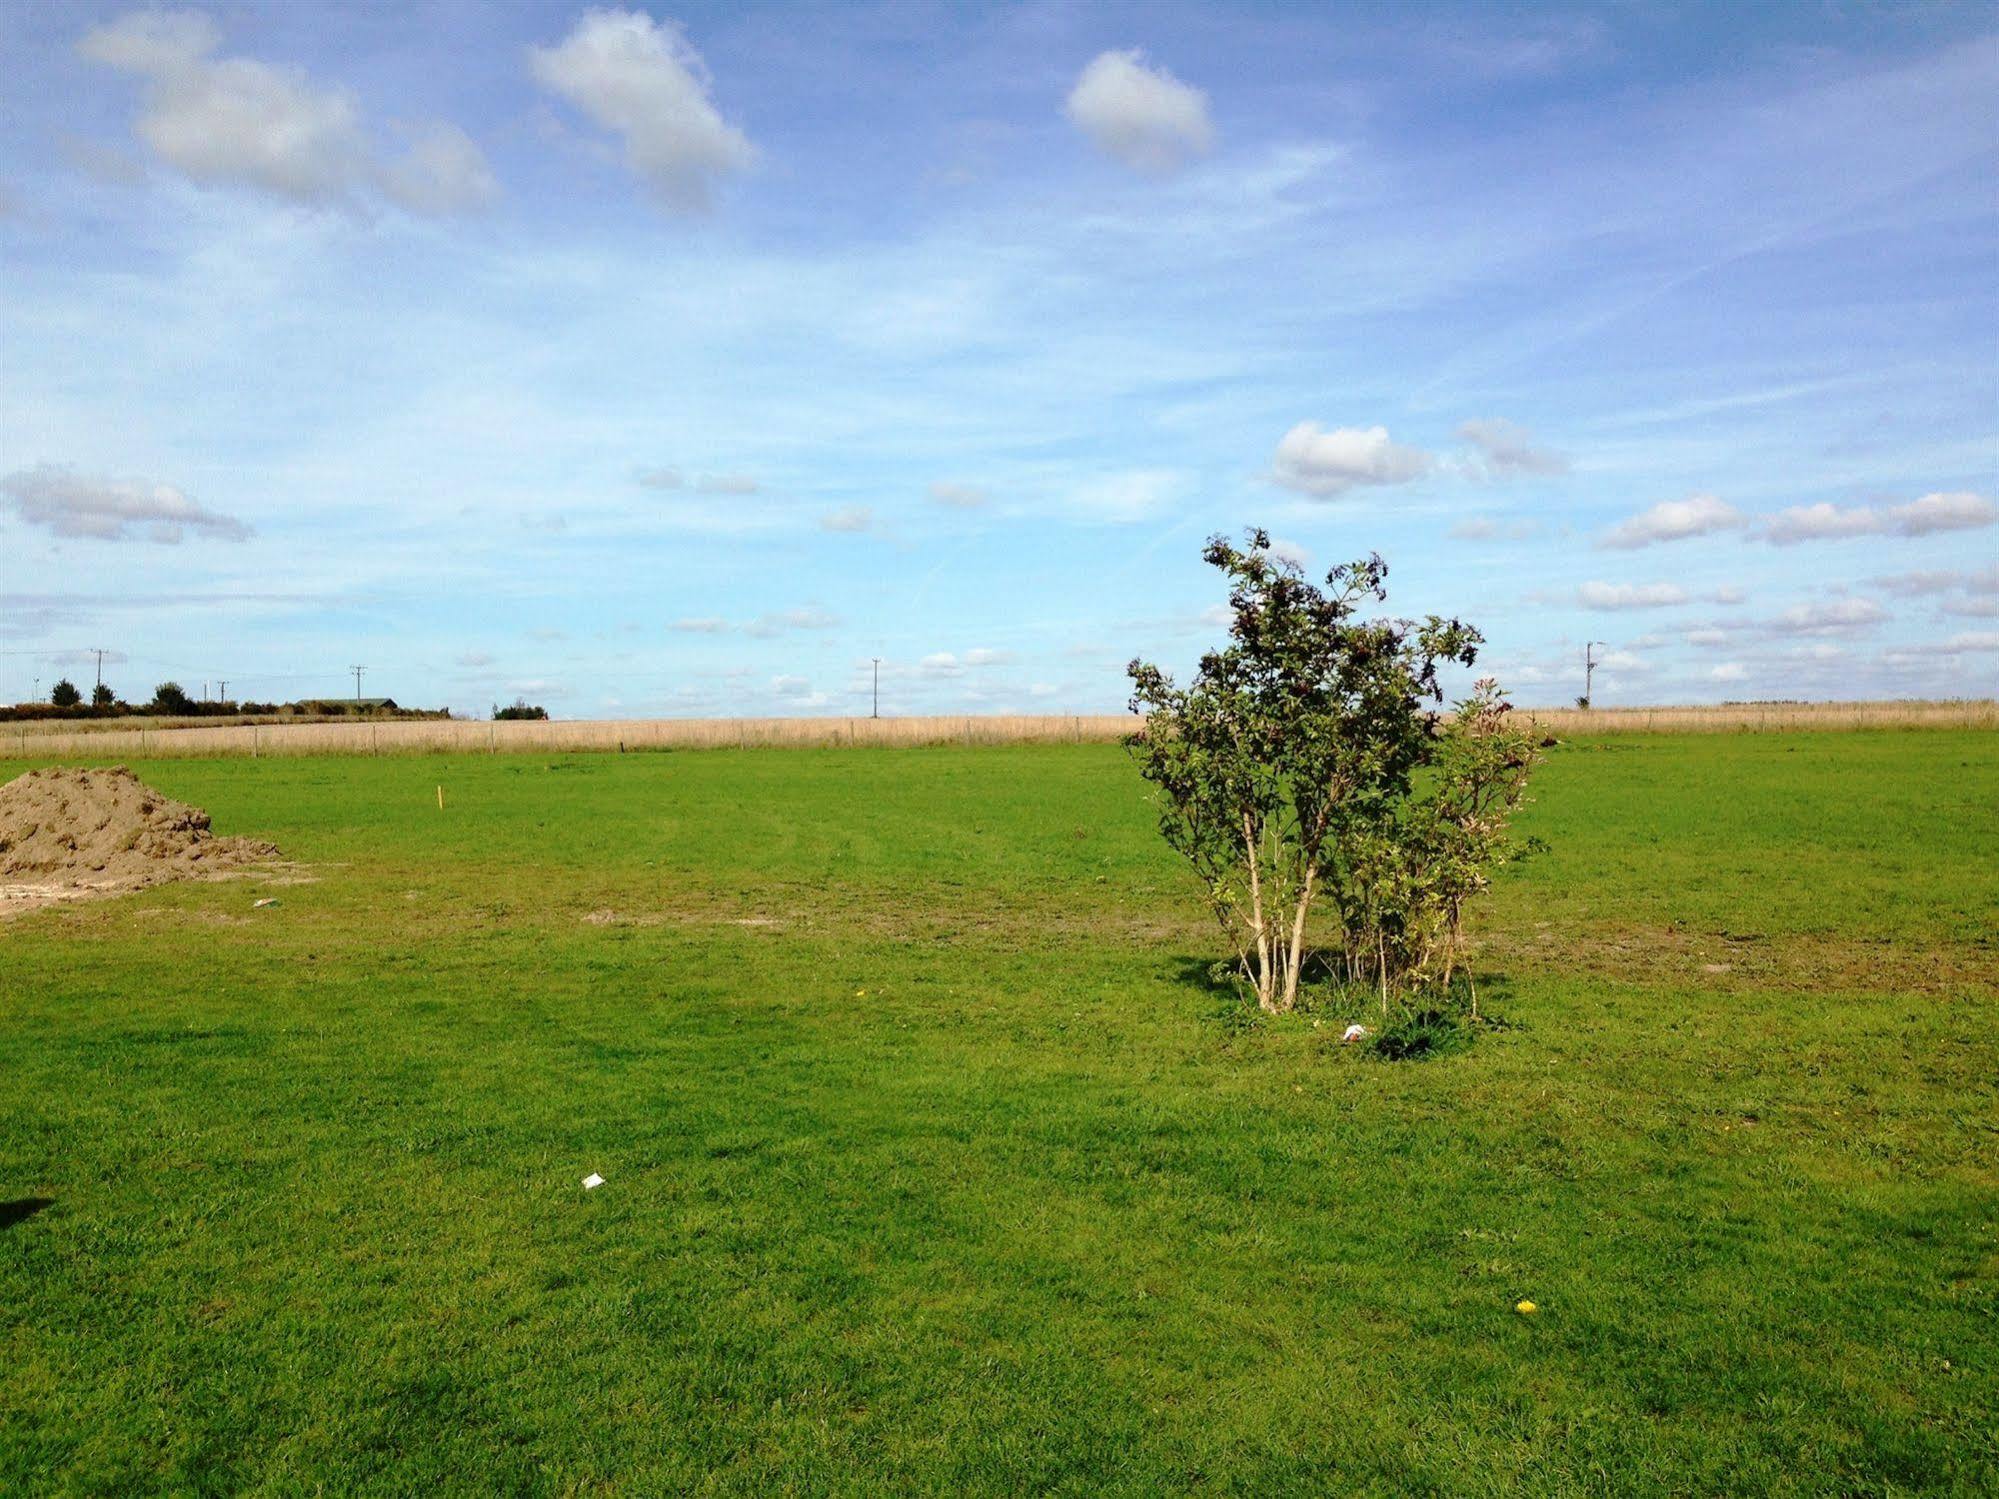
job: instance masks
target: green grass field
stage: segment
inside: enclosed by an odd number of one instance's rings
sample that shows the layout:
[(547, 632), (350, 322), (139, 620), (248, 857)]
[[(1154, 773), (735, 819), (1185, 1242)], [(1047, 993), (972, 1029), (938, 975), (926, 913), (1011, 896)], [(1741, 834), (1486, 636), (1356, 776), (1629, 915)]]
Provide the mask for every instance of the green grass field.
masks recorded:
[(1508, 1027), (1430, 1062), (1390, 1064), (1338, 1046), (1339, 1008), (1255, 1025), (1204, 980), (1216, 937), (1118, 749), (1098, 747), (169, 762), (135, 767), (163, 791), (211, 809), (219, 831), (273, 837), (312, 880), (193, 883), (18, 917), (0, 935), (0, 1493), (52, 1493), (1992, 1493), (1999, 1480), (1999, 736), (1945, 732), (1626, 738), (1552, 751), (1526, 823), (1553, 851), (1508, 871), (1479, 919), (1481, 987)]

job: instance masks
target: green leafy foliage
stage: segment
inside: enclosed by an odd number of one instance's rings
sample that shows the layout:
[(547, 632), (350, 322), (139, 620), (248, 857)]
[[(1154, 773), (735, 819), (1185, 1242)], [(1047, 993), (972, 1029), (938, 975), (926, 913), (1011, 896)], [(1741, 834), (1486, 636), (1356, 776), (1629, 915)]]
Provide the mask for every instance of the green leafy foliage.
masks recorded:
[(1193, 866), (1261, 1008), (1274, 1013), (1293, 1009), (1312, 947), (1314, 910), (1330, 911), (1338, 928), (1333, 941), (1349, 981), (1373, 973), (1386, 1010), (1390, 993), (1437, 971), (1447, 983), (1461, 952), (1464, 904), (1485, 888), (1535, 759), (1530, 737), (1509, 727), (1496, 683), (1482, 680), (1454, 716), (1441, 716), (1443, 667), (1473, 665), (1482, 637), (1470, 624), (1433, 615), (1421, 621), (1360, 617), (1366, 603), (1386, 601), (1387, 564), (1377, 555), (1331, 569), (1322, 589), (1272, 551), (1268, 533), (1253, 529), (1241, 549), (1217, 535), (1203, 556), (1230, 579), (1230, 642), (1202, 656), (1193, 685), (1180, 689), (1158, 666), (1132, 661), (1133, 710), (1147, 714), (1146, 727), (1131, 740), (1144, 776), (1159, 789), (1161, 833)]
[(75, 707), (81, 700), (81, 694), (75, 685), (65, 677), (58, 681), (53, 688), (50, 701), (53, 706), (61, 708)]
[(195, 712), (197, 706), (177, 682), (167, 681), (156, 686), (151, 705), (152, 712), (171, 715), (186, 715)]

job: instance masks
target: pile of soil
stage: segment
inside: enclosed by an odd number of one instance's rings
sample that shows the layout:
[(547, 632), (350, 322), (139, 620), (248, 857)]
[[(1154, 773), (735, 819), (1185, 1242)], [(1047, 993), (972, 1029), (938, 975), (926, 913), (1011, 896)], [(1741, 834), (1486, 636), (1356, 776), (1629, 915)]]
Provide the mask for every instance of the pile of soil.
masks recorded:
[(59, 900), (122, 892), (172, 880), (213, 875), (277, 857), (275, 845), (255, 839), (215, 837), (206, 811), (159, 795), (124, 766), (105, 770), (55, 768), (28, 772), (0, 787), (0, 909), (20, 909)]

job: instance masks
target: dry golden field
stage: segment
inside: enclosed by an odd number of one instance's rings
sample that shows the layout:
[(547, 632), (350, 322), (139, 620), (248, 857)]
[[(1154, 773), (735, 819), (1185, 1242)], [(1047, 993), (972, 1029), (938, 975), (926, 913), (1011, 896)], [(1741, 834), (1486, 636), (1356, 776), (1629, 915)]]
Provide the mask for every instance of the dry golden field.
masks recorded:
[(0, 748), (37, 756), (86, 755), (94, 759), (175, 756), (597, 751), (686, 748), (885, 746), (1111, 741), (1131, 731), (1138, 721), (1127, 715), (995, 716), (889, 718), (679, 719), (605, 721), (522, 720), (336, 721), (308, 724), (267, 724), (162, 728), (148, 726), (74, 734), (15, 724), (0, 736)]
[[(25, 723), (0, 728), (0, 751), (38, 757), (82, 756), (94, 760), (191, 756), (586, 751), (763, 747), (898, 746), (1112, 741), (1130, 732), (1139, 721), (1128, 715), (997, 715), (882, 718), (698, 719), (492, 722), (465, 720), (228, 724), (165, 720), (120, 727)], [(1809, 704), (1793, 703), (1676, 707), (1519, 710), (1524, 718), (1557, 735), (1644, 733), (1951, 728), (1999, 728), (1999, 701), (1960, 700)]]
[(1721, 705), (1595, 708), (1539, 708), (1518, 710), (1523, 717), (1556, 734), (1739, 732), (1802, 730), (1831, 731), (1915, 728), (1999, 728), (1999, 701), (1986, 699), (1811, 703), (1745, 703)]

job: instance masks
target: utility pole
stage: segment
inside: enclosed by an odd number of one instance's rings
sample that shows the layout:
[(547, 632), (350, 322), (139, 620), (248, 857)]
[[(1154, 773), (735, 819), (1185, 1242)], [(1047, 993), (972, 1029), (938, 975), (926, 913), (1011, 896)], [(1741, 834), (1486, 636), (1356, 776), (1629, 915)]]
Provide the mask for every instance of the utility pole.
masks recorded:
[(355, 675), (355, 700), (358, 705), (361, 699), (361, 690), (362, 676), (367, 668), (363, 665), (354, 665), (348, 669)]
[(1588, 708), (1593, 698), (1593, 672), (1597, 661), (1593, 654), (1594, 649), (1605, 644), (1604, 642), (1586, 642), (1585, 653), (1586, 676), (1583, 706)]
[(221, 680), (218, 685), (218, 702), (227, 702), (226, 686), (227, 686), (226, 680)]
[(871, 717), (875, 719), (879, 719), (879, 674), (880, 658), (873, 658), (873, 707)]
[(105, 648), (92, 648), (96, 658), (96, 687), (102, 688), (102, 662), (105, 652)]

